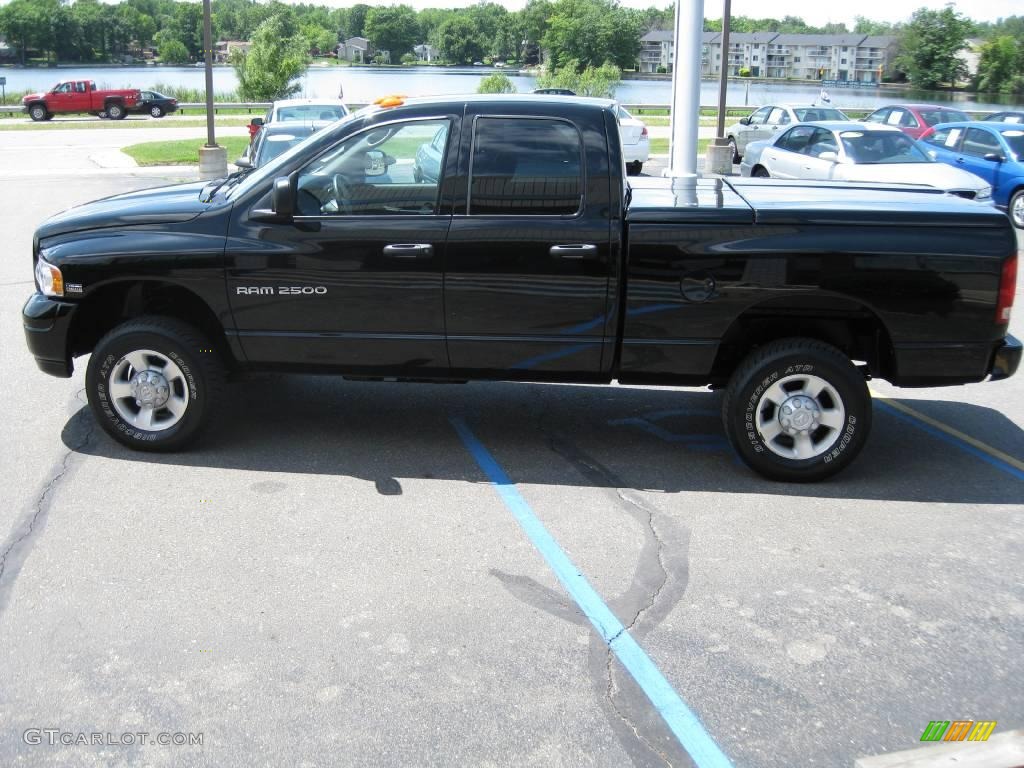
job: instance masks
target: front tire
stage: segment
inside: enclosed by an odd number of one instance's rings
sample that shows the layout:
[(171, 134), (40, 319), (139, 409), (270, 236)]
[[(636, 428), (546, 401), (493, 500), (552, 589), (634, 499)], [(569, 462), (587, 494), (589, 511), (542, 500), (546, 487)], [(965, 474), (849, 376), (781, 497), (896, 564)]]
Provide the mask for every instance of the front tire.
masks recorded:
[(34, 104), (29, 110), (29, 115), (33, 121), (40, 122), (47, 120), (49, 116), (49, 114), (44, 104)]
[(201, 331), (172, 318), (149, 316), (128, 321), (116, 327), (102, 338), (92, 353), (86, 373), (86, 389), (91, 410), (100, 426), (119, 443), (135, 450), (154, 451), (172, 451), (183, 447), (195, 439), (213, 418), (223, 387), (225, 375), (223, 364)]
[(756, 178), (770, 178), (770, 174), (767, 169), (761, 166), (756, 166), (752, 172), (752, 176)]
[(1015, 227), (1024, 229), (1024, 189), (1020, 189), (1012, 197), (1007, 208), (1008, 213), (1011, 220)]
[(640, 174), (642, 170), (643, 164), (637, 161), (638, 162), (632, 162), (627, 164), (627, 174), (632, 176), (636, 176)]
[(738, 164), (742, 161), (742, 157), (739, 152), (735, 139), (736, 138), (730, 137), (728, 139), (728, 144), (732, 152), (732, 164)]
[(723, 422), (730, 443), (747, 465), (769, 479), (792, 482), (813, 482), (835, 475), (851, 463), (863, 447), (870, 431), (872, 416), (871, 398), (864, 377), (840, 350), (823, 342), (806, 338), (789, 338), (772, 342), (751, 353), (734, 372), (723, 403)]

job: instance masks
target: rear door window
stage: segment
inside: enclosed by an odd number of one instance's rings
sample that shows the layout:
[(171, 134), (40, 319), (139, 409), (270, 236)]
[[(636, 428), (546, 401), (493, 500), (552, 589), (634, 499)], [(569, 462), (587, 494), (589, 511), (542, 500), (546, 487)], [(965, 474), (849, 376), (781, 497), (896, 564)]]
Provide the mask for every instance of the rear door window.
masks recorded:
[(475, 122), (470, 171), (469, 215), (574, 215), (581, 211), (583, 202), (582, 142), (578, 129), (568, 121), (543, 118), (502, 118), (480, 117)]
[(1002, 154), (1002, 149), (997, 138), (986, 130), (978, 128), (968, 128), (965, 135), (961, 151), (965, 154), (978, 157), (983, 157), (989, 154)]

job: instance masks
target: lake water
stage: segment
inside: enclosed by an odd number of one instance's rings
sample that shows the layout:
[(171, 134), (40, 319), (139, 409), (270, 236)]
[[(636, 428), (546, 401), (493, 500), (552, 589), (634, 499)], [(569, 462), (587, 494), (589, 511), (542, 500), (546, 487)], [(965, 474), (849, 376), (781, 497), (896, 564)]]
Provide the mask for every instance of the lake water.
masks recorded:
[[(497, 70), (479, 67), (449, 68), (412, 67), (400, 70), (380, 68), (310, 67), (302, 79), (302, 96), (337, 96), (340, 84), (344, 86), (344, 98), (351, 103), (368, 103), (383, 95), (399, 93), (410, 96), (448, 95), (474, 93), (482, 77)], [(127, 87), (150, 88), (163, 84), (204, 88), (204, 70), (200, 67), (170, 67), (70, 68), (34, 69), (0, 68), (0, 76), (6, 76), (8, 92), (47, 89), (60, 79), (93, 79), (102, 87)], [(880, 88), (829, 88), (833, 106), (854, 108), (872, 108), (891, 102), (951, 102), (966, 110), (997, 110), (1013, 104), (1012, 97), (1000, 103), (997, 96), (975, 98), (973, 94), (919, 92)], [(730, 106), (755, 105), (776, 102), (812, 102), (821, 90), (815, 85), (730, 81), (727, 102)], [(624, 104), (669, 104), (671, 97), (671, 82), (625, 80), (617, 87), (616, 98)], [(214, 91), (234, 91), (238, 86), (233, 68), (221, 66), (214, 69)], [(707, 105), (717, 104), (718, 82), (703, 81), (700, 103)], [(520, 92), (527, 92), (537, 86), (533, 77), (512, 75), (511, 80)]]

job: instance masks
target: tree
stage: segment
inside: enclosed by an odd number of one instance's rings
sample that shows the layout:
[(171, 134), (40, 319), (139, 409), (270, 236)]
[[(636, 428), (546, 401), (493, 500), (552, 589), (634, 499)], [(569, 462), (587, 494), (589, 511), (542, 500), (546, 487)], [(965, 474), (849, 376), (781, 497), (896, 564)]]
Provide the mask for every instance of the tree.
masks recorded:
[(322, 55), (334, 50), (338, 44), (337, 33), (325, 27), (314, 24), (304, 24), (301, 29), (301, 33), (306, 40), (308, 49)]
[(293, 81), (302, 75), (308, 63), (306, 40), (299, 34), (288, 34), (288, 25), (282, 15), (275, 15), (260, 24), (254, 32), (252, 44), (247, 52), (237, 51), (231, 58), (239, 83), (239, 92), (242, 99), (253, 101), (272, 101), (285, 98), (297, 92), (301, 86)]
[(1024, 47), (1018, 39), (1010, 35), (1000, 35), (982, 46), (979, 59), (976, 86), (979, 91), (994, 93), (996, 92), (1011, 93), (1024, 91)]
[(547, 28), (542, 41), (543, 47), (550, 51), (551, 65), (556, 69), (564, 68), (569, 61), (575, 61), (579, 72), (588, 67), (598, 67), (608, 60), (621, 68), (634, 67), (640, 48), (640, 32), (635, 15), (619, 7), (615, 0), (557, 0), (552, 6)]
[(902, 51), (896, 61), (896, 67), (907, 73), (912, 84), (923, 89), (930, 90), (945, 84), (953, 85), (967, 75), (966, 63), (956, 55), (966, 47), (966, 39), (972, 28), (971, 22), (956, 11), (951, 4), (939, 11), (922, 8), (915, 11), (905, 29), (902, 40)]
[(181, 41), (174, 39), (168, 39), (160, 45), (158, 51), (161, 62), (167, 64), (184, 64), (189, 62), (189, 53), (187, 48)]
[(502, 94), (515, 93), (516, 89), (509, 77), (503, 73), (496, 73), (489, 76), (482, 78), (478, 86), (477, 93), (484, 94)]
[(450, 62), (459, 63), (471, 62), (482, 59), (484, 54), (484, 42), (477, 34), (476, 28), (472, 20), (461, 14), (452, 17), (441, 25), (436, 36), (436, 43), (443, 57)]
[(407, 4), (389, 7), (373, 7), (367, 12), (364, 33), (376, 49), (390, 51), (392, 60), (397, 61), (403, 53), (409, 52), (417, 42), (418, 28), (415, 12)]
[(591, 67), (580, 69), (576, 61), (570, 60), (561, 70), (547, 69), (537, 78), (538, 88), (558, 88), (571, 90), (578, 95), (605, 98), (614, 97), (615, 88), (621, 78), (621, 71), (612, 64), (607, 62), (600, 67)]

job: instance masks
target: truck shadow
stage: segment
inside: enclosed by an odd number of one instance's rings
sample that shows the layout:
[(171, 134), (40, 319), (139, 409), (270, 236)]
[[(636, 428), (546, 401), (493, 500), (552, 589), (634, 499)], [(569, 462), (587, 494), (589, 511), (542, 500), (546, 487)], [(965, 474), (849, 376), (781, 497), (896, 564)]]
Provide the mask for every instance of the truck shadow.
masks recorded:
[[(1024, 479), (1008, 465), (997, 466), (893, 413), (892, 408), (876, 407), (870, 442), (854, 465), (831, 481), (809, 485), (776, 483), (761, 478), (741, 464), (726, 442), (719, 416), (720, 396), (703, 391), (602, 386), (477, 383), (462, 385), (347, 382), (333, 377), (259, 375), (233, 385), (216, 425), (188, 452), (169, 454), (136, 453), (120, 446), (98, 429), (81, 449), (82, 437), (95, 424), (88, 408), (81, 409), (66, 424), (61, 437), (69, 448), (83, 454), (160, 465), (356, 477), (373, 483), (382, 495), (402, 495), (402, 479), (417, 478), (486, 482), (452, 425), (451, 418), (462, 418), (516, 483), (589, 487), (618, 484), (634, 489), (668, 493), (699, 491), (826, 498), (1024, 505)], [(970, 433), (1010, 454), (1024, 442), (1021, 429), (996, 410), (966, 403), (915, 400), (912, 407), (937, 420), (971, 424)], [(607, 483), (581, 468), (591, 465), (608, 468)]]

